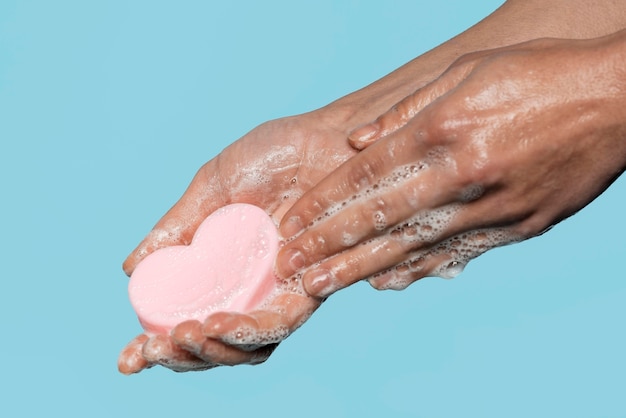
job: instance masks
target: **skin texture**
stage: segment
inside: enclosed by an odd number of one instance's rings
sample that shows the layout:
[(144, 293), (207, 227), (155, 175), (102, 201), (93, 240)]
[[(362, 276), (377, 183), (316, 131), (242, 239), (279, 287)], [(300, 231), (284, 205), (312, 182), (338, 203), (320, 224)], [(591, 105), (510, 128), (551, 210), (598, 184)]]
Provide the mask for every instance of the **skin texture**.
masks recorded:
[[(291, 239), (278, 256), (278, 269), (283, 274), (321, 262), (304, 273), (303, 284), (308, 293), (321, 298), (366, 277), (375, 288), (403, 288), (423, 277), (457, 272), (466, 262), (493, 247), (534, 237), (584, 207), (606, 189), (626, 168), (626, 31), (594, 40), (538, 40), (519, 45), (465, 56), (434, 82), (408, 97), (374, 122), (350, 134), (351, 145), (364, 150), (304, 195), (285, 215), (280, 232)], [(341, 236), (350, 235), (349, 243)]]
[[(501, 47), (541, 37), (590, 38), (612, 33), (626, 26), (626, 11), (620, 1), (602, 1), (591, 3), (580, 0), (509, 0), (491, 15), (470, 29), (406, 64), (379, 80), (314, 112), (268, 122), (254, 129), (201, 168), (181, 198), (128, 257), (122, 268), (129, 275), (144, 257), (158, 248), (189, 243), (199, 223), (216, 209), (229, 203), (246, 202), (262, 207), (278, 222), (297, 199), (362, 149), (367, 148), (365, 156), (376, 155), (379, 144), (367, 147), (383, 135), (370, 135), (368, 140), (360, 140), (354, 133), (350, 144), (346, 139), (350, 132), (370, 122), (400, 102), (395, 111), (402, 121), (389, 115), (380, 120), (389, 133), (408, 122), (420, 106), (403, 99), (437, 78), (456, 60), (467, 53)], [(123, 374), (135, 373), (155, 365), (161, 365), (176, 371), (205, 370), (221, 365), (257, 364), (267, 359), (279, 342), (301, 325), (320, 305), (322, 299), (308, 296), (292, 275), (304, 262), (283, 257), (277, 265), (286, 281), (285, 291), (277, 295), (264, 310), (246, 314), (215, 313), (202, 323), (191, 321), (180, 324), (170, 335), (140, 335), (130, 342), (119, 355), (118, 366)], [(400, 271), (434, 268), (450, 260), (448, 248), (431, 245), (422, 256), (421, 265), (401, 267)], [(243, 328), (268, 337), (262, 343), (253, 343), (237, 336)], [(333, 251), (313, 249), (303, 260), (310, 261), (330, 256)], [(287, 217), (305, 216), (297, 212), (312, 201), (307, 196)], [(343, 281), (341, 286), (366, 275), (364, 270)], [(388, 281), (378, 287), (401, 287), (396, 281)], [(478, 242), (486, 239), (480, 232), (469, 238)], [(442, 86), (427, 102), (442, 94), (446, 88)], [(291, 235), (295, 229), (284, 225), (283, 229)], [(346, 166), (338, 174), (337, 181), (345, 175)], [(286, 247), (293, 249), (298, 241), (293, 241)], [(446, 113), (439, 113), (441, 124)]]

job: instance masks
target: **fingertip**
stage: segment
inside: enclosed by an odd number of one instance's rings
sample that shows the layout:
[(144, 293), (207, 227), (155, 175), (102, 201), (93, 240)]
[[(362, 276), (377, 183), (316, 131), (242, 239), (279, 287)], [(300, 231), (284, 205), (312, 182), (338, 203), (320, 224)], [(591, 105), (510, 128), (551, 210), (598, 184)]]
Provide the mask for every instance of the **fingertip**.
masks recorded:
[(275, 267), (277, 275), (281, 278), (285, 279), (291, 276), (304, 267), (305, 267), (306, 261), (304, 256), (300, 250), (291, 248), (282, 248), (277, 255)]
[(132, 258), (132, 255), (129, 255), (123, 263), (122, 265), (122, 269), (129, 278), (132, 274), (136, 265), (136, 264)]
[(130, 277), (141, 260), (147, 256), (149, 252), (147, 244), (145, 238), (127, 257), (122, 264), (122, 268), (126, 275)]
[(202, 332), (202, 323), (195, 320), (189, 320), (178, 325), (172, 330), (170, 335), (174, 343), (184, 349), (193, 353), (197, 353), (199, 352), (204, 341), (204, 336)]
[(354, 140), (350, 138), (348, 138), (349, 145), (353, 148), (359, 151), (364, 150), (369, 144), (368, 142), (364, 141)]
[(123, 358), (120, 357), (118, 360), (118, 371), (123, 374), (128, 376), (134, 374), (136, 374), (144, 370), (152, 367), (153, 365), (147, 361), (139, 354), (139, 355), (131, 357)]
[(118, 358), (117, 364), (119, 372), (126, 375), (129, 375), (137, 373), (152, 366), (142, 355), (142, 348), (144, 343), (148, 340), (148, 336), (144, 335), (140, 335), (132, 341), (123, 349)]
[(364, 149), (368, 146), (375, 141), (376, 137), (380, 130), (379, 124), (375, 122), (360, 127), (352, 131), (348, 136), (348, 140), (351, 146), (356, 149), (360, 150)]
[(303, 276), (302, 283), (305, 290), (310, 296), (322, 299), (326, 298), (337, 290), (337, 286), (330, 272), (324, 269), (315, 269), (308, 272)]
[(233, 331), (237, 326), (240, 315), (228, 312), (218, 312), (208, 316), (201, 326), (201, 331), (204, 336), (210, 338), (216, 338), (218, 339), (225, 334)]

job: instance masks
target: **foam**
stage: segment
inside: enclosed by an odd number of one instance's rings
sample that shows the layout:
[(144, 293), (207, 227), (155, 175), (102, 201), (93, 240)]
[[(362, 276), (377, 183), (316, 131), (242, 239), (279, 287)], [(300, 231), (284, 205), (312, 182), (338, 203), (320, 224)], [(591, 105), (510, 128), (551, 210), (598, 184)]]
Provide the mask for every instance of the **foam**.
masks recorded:
[(454, 218), (461, 208), (461, 204), (451, 204), (438, 209), (423, 211), (410, 218), (406, 221), (394, 227), (389, 233), (396, 239), (400, 239), (407, 243), (412, 244), (420, 242), (433, 242), (440, 237), (443, 232)]
[(220, 337), (222, 341), (230, 345), (234, 345), (246, 350), (252, 350), (269, 344), (281, 342), (289, 336), (290, 332), (289, 328), (285, 326), (279, 326), (270, 330), (262, 330), (262, 331), (247, 327), (240, 327)]
[[(477, 230), (457, 235), (431, 248), (413, 252), (406, 261), (367, 279), (374, 287), (380, 290), (388, 289), (395, 290), (402, 290), (418, 279), (423, 277), (432, 276), (447, 279), (452, 279), (462, 273), (466, 265), (473, 259), (491, 249), (521, 241), (523, 238), (503, 228)], [(426, 265), (433, 259), (444, 259), (429, 270), (424, 269)]]
[[(402, 242), (409, 247), (419, 247), (424, 249), (411, 252), (406, 262), (368, 278), (371, 283), (384, 283), (384, 288), (404, 289), (418, 278), (428, 275), (449, 279), (460, 275), (469, 261), (492, 248), (520, 241), (520, 237), (504, 229), (483, 229), (462, 234), (446, 240), (432, 247), (427, 244), (437, 242), (445, 233), (452, 222), (462, 209), (465, 203), (478, 199), (484, 194), (484, 188), (478, 184), (472, 184), (461, 191), (458, 196), (459, 201), (439, 208), (421, 210), (408, 219), (394, 225), (390, 225), (386, 215), (382, 210), (373, 211), (371, 220), (373, 229)], [(444, 148), (438, 148), (430, 151), (425, 160), (399, 167), (373, 184), (360, 183), (358, 192), (341, 201), (332, 204), (324, 214), (311, 221), (306, 227), (311, 228), (328, 218), (333, 216), (349, 205), (372, 199), (389, 188), (400, 187), (413, 187), (412, 193), (407, 194), (407, 204), (418, 209), (420, 205), (419, 198), (426, 183), (417, 181), (430, 167), (437, 165), (449, 166), (453, 163)], [(361, 238), (356, 234), (344, 230), (340, 238), (344, 248), (349, 248), (359, 243)], [(303, 230), (288, 240), (292, 240), (306, 230)], [(443, 260), (434, 266), (430, 265), (439, 259)], [(365, 241), (371, 243), (381, 236)]]
[[(370, 185), (363, 184), (363, 189), (359, 192), (352, 195), (347, 198), (332, 205), (326, 210), (324, 214), (309, 222), (308, 227), (313, 227), (327, 218), (331, 217), (350, 204), (367, 199), (371, 199), (373, 195), (377, 194), (390, 187), (396, 187), (398, 183), (413, 179), (420, 175), (429, 165), (424, 162), (398, 167), (387, 176), (380, 179), (375, 183)], [(385, 230), (388, 226), (387, 220), (385, 214), (381, 211), (375, 211), (373, 215), (372, 220), (375, 229), (380, 230)], [(305, 231), (303, 230), (289, 239), (292, 239)]]

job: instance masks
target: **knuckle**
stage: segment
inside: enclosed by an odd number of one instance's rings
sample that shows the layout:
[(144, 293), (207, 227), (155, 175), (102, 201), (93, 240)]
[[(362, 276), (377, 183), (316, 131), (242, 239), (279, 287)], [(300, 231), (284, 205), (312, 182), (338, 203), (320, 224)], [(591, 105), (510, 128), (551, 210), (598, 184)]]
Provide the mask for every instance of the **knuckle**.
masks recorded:
[(414, 106), (413, 94), (406, 97), (391, 108), (391, 111), (383, 115), (388, 122), (394, 122), (398, 121), (405, 120), (411, 116)]
[(424, 137), (427, 142), (432, 145), (440, 145), (447, 144), (458, 138), (459, 134), (458, 128), (460, 125), (457, 113), (451, 106), (441, 107), (439, 106), (435, 111), (431, 113), (425, 136)]
[(382, 231), (386, 230), (392, 216), (393, 209), (393, 205), (388, 202), (386, 198), (381, 196), (367, 201), (367, 204), (360, 207), (359, 221), (367, 224), (367, 226), (372, 226), (374, 231)]
[(480, 164), (475, 164), (472, 160), (458, 163), (457, 166), (456, 185), (460, 191), (460, 200), (464, 202), (474, 201), (483, 195), (487, 187), (492, 184), (492, 180), (493, 176), (490, 174), (491, 170), (490, 168)]
[[(381, 155), (373, 154), (363, 159), (359, 165), (349, 172), (344, 187), (348, 189), (355, 189), (357, 193), (372, 186), (378, 182), (383, 174), (387, 163)], [(357, 198), (354, 194), (351, 198)]]

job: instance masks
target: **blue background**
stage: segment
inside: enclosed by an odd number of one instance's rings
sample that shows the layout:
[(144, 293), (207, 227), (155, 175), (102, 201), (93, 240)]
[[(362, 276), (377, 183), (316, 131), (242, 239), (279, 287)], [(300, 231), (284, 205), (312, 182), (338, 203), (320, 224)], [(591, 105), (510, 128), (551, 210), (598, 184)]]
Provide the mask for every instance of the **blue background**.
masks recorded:
[(0, 416), (199, 416), (354, 417), (359, 416), (480, 417), (626, 417), (626, 301), (624, 225), (624, 178), (579, 214), (542, 237), (490, 252), (470, 264), (456, 280), (426, 279), (403, 292), (377, 292), (362, 284), (334, 296), (305, 326), (283, 343), (267, 363), (183, 375), (158, 368), (127, 378), (116, 371), (117, 352), (141, 330), (127, 299), (126, 278), (119, 267), (127, 254), (180, 195), (199, 166), (262, 121), (315, 109), (372, 81), (472, 25), (497, 7), (501, 1), (317, 1), (313, 2), (105, 1), (0, 1), (0, 185), (2, 189), (2, 285), (0, 293)]

